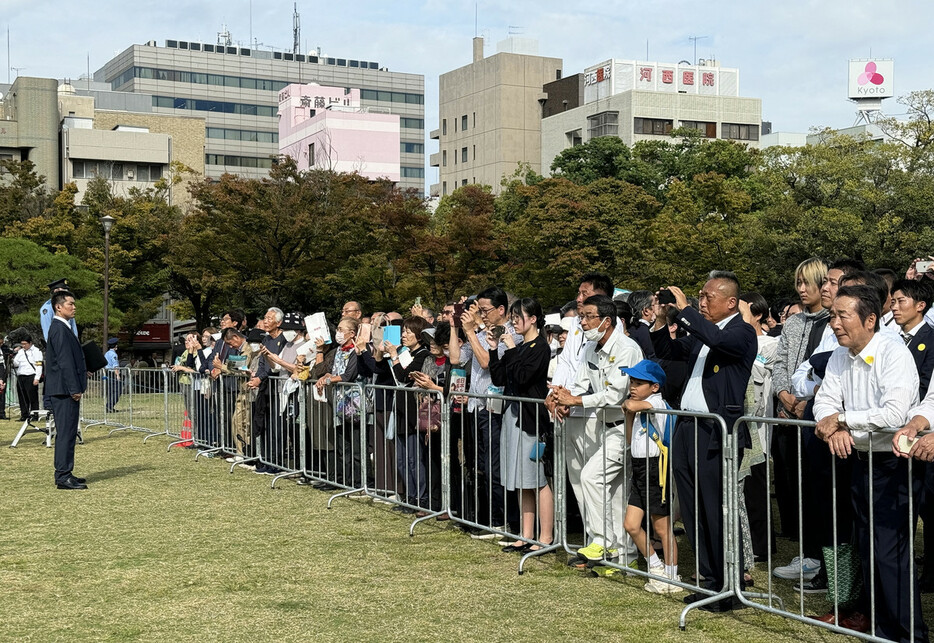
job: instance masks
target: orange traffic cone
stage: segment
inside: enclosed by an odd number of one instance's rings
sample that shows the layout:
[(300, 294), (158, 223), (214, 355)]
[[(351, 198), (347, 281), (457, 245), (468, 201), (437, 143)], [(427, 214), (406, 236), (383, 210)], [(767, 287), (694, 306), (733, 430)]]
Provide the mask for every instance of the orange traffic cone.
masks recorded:
[(184, 411), (184, 416), (180, 438), (187, 441), (177, 444), (177, 446), (184, 447), (192, 446), (192, 424), (187, 411)]

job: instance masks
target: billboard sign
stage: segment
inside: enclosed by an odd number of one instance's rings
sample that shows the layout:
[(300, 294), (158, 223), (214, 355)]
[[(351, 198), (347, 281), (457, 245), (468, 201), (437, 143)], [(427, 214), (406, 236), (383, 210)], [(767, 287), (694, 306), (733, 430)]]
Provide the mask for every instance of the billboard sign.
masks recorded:
[(848, 70), (848, 97), (853, 100), (890, 98), (894, 96), (894, 61), (890, 59), (857, 59), (849, 61)]

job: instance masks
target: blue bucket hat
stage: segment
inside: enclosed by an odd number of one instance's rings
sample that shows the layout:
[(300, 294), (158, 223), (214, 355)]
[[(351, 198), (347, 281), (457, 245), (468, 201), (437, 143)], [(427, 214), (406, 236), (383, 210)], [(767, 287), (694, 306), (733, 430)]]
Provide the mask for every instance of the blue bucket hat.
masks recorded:
[(666, 376), (664, 371), (658, 363), (650, 360), (643, 360), (632, 367), (620, 367), (621, 372), (633, 378), (656, 383), (660, 386), (664, 385), (666, 381)]

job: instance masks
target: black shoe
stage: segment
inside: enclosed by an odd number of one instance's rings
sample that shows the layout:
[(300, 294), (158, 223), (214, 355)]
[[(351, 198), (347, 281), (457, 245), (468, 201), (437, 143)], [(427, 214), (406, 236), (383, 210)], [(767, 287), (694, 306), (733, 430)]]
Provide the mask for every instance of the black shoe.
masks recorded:
[(70, 477), (60, 482), (57, 482), (56, 485), (58, 489), (68, 489), (72, 490), (87, 489), (87, 485), (79, 481), (73, 477)]
[(745, 607), (746, 606), (733, 597), (729, 597), (710, 604), (704, 605), (698, 608), (702, 611), (714, 613), (721, 613), (728, 612)]
[(87, 482), (85, 478), (75, 476), (71, 476), (71, 480), (72, 480), (80, 484), (84, 484)]
[(412, 515), (416, 513), (416, 510), (413, 509), (406, 506), (396, 505), (391, 510), (391, 511), (399, 513), (403, 515)]
[(805, 581), (802, 586), (800, 580), (794, 583), (793, 588), (795, 592), (807, 594), (813, 594), (826, 593), (828, 589), (828, 581), (826, 575), (823, 573), (819, 573), (809, 581)]
[(525, 553), (532, 550), (531, 549), (532, 544), (523, 542), (519, 542), (509, 545), (503, 546), (501, 550), (504, 553), (511, 553), (515, 552), (520, 553)]

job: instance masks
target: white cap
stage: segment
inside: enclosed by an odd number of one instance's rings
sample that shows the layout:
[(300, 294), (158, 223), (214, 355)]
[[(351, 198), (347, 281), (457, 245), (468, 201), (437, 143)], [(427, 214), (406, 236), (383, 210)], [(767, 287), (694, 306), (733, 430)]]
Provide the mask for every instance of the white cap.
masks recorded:
[(565, 317), (560, 320), (560, 325), (565, 331), (569, 332), (574, 324), (575, 317), (569, 316), (570, 317)]

